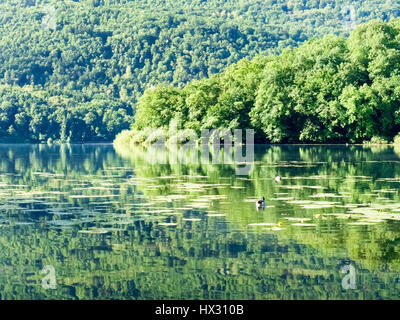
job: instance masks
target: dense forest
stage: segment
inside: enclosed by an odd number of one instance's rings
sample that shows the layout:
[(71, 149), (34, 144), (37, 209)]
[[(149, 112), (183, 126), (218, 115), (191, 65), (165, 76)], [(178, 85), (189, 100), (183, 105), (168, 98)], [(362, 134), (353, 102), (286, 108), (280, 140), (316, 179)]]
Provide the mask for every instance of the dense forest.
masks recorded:
[[(180, 100), (182, 88), (191, 81), (212, 77), (208, 80), (188, 84), (192, 88), (206, 86), (212, 88), (205, 104), (192, 96), (189, 108), (199, 108), (191, 120), (195, 129), (204, 109), (216, 99), (235, 103), (235, 115), (243, 108), (250, 108), (255, 91), (250, 88), (248, 100), (242, 101), (228, 92), (236, 80), (228, 75), (249, 63), (245, 59), (222, 75), (214, 76), (244, 58), (251, 60), (252, 71), (243, 71), (243, 77), (250, 73), (258, 73), (257, 68), (263, 69), (269, 58), (253, 60), (257, 55), (279, 54), (285, 48), (293, 48), (311, 38), (321, 38), (327, 34), (347, 37), (354, 26), (375, 19), (386, 21), (399, 16), (400, 4), (395, 0), (344, 1), (322, 0), (248, 0), (244, 1), (222, 0), (135, 0), (44, 1), (36, 0), (7, 0), (0, 3), (0, 141), (25, 141), (38, 142), (52, 140), (77, 142), (88, 141), (111, 141), (120, 130), (129, 128), (135, 114), (137, 101), (146, 89), (150, 89), (141, 101), (148, 99), (153, 86), (162, 97), (166, 91), (157, 86), (171, 86), (167, 89)], [(270, 126), (268, 118), (261, 115), (264, 104), (259, 96), (256, 108), (252, 112), (253, 126), (267, 133), (267, 137), (272, 141), (294, 140)], [(316, 140), (318, 123), (309, 121), (301, 140)], [(215, 126), (222, 115), (214, 105), (216, 115), (206, 120), (208, 126)], [(241, 121), (250, 121), (245, 112), (240, 112)], [(296, 54), (286, 52), (283, 56), (293, 60)], [(345, 41), (332, 38), (333, 46)], [(225, 77), (227, 82), (222, 90), (219, 83)], [(339, 138), (328, 132), (329, 139)], [(234, 120), (227, 117), (224, 121), (229, 123)], [(256, 113), (263, 119), (257, 121)], [(309, 42), (308, 47), (318, 45)], [(366, 80), (360, 77), (360, 83)], [(313, 108), (304, 104), (304, 108)]]
[[(396, 136), (400, 131), (400, 19), (393, 19), (389, 22), (372, 21), (357, 27), (348, 38), (328, 34), (321, 39), (313, 39), (293, 49), (286, 48), (278, 55), (260, 55), (251, 60), (244, 59), (227, 68), (225, 72), (192, 82), (182, 89), (172, 86), (160, 86), (146, 90), (138, 103), (133, 131), (125, 131), (116, 139), (122, 143), (131, 142), (139, 143), (155, 139), (161, 134), (173, 136), (168, 130), (171, 122), (176, 123), (179, 129), (184, 129), (177, 138), (184, 142), (194, 132), (198, 135), (201, 129), (214, 128), (255, 128), (258, 141), (277, 143), (314, 142), (345, 143), (378, 142), (400, 140)], [(152, 128), (165, 128), (167, 132), (148, 136), (143, 132), (150, 132)]]

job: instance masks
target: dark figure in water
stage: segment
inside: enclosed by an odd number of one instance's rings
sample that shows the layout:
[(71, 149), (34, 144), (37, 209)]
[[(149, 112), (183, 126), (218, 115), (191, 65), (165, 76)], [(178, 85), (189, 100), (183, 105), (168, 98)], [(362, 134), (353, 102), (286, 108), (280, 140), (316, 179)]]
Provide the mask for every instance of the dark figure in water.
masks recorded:
[(256, 203), (256, 205), (257, 209), (264, 208), (265, 206), (265, 199), (266, 198), (262, 197), (262, 200), (258, 200)]

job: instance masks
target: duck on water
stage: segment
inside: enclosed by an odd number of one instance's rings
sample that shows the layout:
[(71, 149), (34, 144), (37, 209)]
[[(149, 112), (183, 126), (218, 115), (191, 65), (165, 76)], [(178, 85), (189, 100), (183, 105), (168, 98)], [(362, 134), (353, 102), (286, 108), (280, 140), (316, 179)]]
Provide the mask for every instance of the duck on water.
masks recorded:
[(258, 200), (256, 203), (256, 205), (257, 209), (264, 208), (265, 208), (265, 199), (266, 198), (262, 197), (262, 200)]

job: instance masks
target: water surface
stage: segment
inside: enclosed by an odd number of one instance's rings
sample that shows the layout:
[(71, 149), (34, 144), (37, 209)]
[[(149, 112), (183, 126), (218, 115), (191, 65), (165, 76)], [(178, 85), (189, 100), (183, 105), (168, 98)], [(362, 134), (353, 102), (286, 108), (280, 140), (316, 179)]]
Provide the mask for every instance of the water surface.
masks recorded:
[[(183, 164), (171, 163), (166, 154), (137, 149), (116, 149), (111, 145), (0, 145), (0, 299), (398, 299), (400, 295), (399, 271), (400, 237), (400, 150), (390, 147), (332, 146), (259, 146), (248, 176), (236, 176), (235, 165), (200, 164), (189, 161)], [(45, 289), (42, 281), (46, 274), (41, 272), (45, 266), (55, 267), (56, 289)], [(349, 274), (341, 272), (350, 264), (354, 270), (354, 287), (346, 286)], [(257, 210), (254, 203), (263, 196), (267, 199), (266, 210)], [(274, 178), (278, 174), (283, 178), (280, 184)], [(164, 164), (157, 164), (157, 159), (164, 159)]]

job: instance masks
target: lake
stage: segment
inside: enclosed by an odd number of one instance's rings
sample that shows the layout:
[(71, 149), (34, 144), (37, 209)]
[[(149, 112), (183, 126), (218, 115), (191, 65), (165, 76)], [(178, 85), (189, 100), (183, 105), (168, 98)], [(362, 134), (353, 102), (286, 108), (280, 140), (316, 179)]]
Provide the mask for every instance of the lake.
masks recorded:
[[(400, 148), (373, 146), (256, 146), (254, 160), (247, 175), (237, 175), (233, 164), (171, 163), (164, 154), (146, 150), (115, 148), (112, 144), (74, 145), (20, 145), (2, 144), (0, 151), (0, 299), (400, 299), (400, 241)], [(265, 210), (256, 210), (255, 202), (264, 196), (266, 200)], [(281, 183), (274, 180), (276, 174), (282, 177)], [(163, 164), (156, 163), (161, 157), (165, 160)]]

